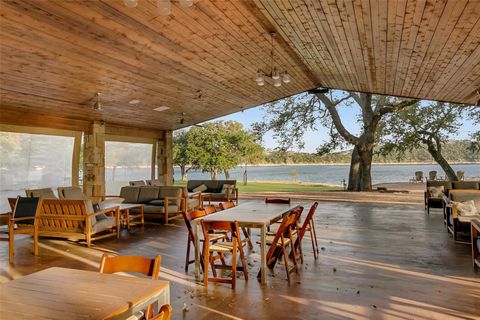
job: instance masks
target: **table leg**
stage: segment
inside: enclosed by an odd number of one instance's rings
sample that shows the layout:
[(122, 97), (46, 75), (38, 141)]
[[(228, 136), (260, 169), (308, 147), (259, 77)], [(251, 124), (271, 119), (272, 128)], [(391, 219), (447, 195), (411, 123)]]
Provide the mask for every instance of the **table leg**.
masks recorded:
[(199, 228), (198, 223), (194, 222), (194, 235), (195, 247), (195, 274), (197, 282), (199, 279), (200, 281), (200, 258), (201, 260), (200, 253), (200, 247), (199, 232)]
[(126, 221), (127, 229), (130, 230), (130, 213), (128, 207), (125, 211)]
[(266, 227), (264, 224), (261, 228), (261, 284), (264, 285), (266, 284)]

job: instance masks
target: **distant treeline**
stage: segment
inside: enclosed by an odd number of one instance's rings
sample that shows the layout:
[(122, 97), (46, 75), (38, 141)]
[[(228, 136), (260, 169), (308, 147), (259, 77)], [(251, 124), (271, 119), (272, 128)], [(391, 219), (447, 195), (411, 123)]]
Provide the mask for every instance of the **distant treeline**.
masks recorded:
[[(351, 150), (322, 155), (311, 153), (292, 152), (270, 151), (265, 154), (265, 163), (272, 164), (287, 164), (316, 163), (321, 164), (344, 163), (349, 163), (351, 159)], [(480, 162), (480, 153), (475, 153), (469, 150), (470, 141), (452, 141), (443, 146), (442, 152), (447, 161), (452, 162)], [(420, 148), (401, 155), (396, 154), (382, 155), (376, 152), (372, 162), (381, 163), (408, 162), (434, 162), (431, 156), (425, 148)]]

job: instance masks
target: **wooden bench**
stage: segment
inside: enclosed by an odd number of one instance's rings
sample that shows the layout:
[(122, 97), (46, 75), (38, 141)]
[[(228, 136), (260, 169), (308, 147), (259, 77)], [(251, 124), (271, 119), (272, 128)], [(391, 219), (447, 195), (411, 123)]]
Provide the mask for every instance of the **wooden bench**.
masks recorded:
[[(120, 227), (120, 216), (119, 207), (114, 207), (91, 213), (87, 211), (87, 202), (83, 200), (49, 199), (45, 199), (38, 219), (39, 229), (39, 236), (43, 236), (85, 240), (88, 247), (92, 246), (90, 242), (109, 237), (119, 237)], [(108, 220), (96, 221), (96, 217), (105, 214)]]

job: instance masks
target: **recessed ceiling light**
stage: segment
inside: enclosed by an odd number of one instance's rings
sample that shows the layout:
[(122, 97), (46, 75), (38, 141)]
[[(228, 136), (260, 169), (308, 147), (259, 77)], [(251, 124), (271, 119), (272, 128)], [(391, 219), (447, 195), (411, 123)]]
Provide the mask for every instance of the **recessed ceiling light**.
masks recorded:
[(154, 110), (159, 112), (164, 111), (170, 109), (169, 107), (165, 106), (159, 106), (161, 107), (154, 108)]
[(129, 104), (136, 104), (140, 103), (140, 100), (136, 99), (132, 99), (134, 100), (129, 101)]

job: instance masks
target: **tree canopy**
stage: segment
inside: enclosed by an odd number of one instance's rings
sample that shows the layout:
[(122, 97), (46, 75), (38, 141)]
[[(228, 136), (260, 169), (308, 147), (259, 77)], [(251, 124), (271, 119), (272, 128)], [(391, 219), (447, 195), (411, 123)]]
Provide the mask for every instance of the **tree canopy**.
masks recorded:
[(451, 139), (459, 130), (461, 126), (461, 120), (467, 111), (466, 107), (453, 104), (438, 102), (432, 102), (428, 103), (416, 104), (389, 115), (384, 131), (382, 150), (383, 153), (389, 153), (396, 150), (400, 154), (420, 148), (423, 144), (436, 162), (441, 166), (445, 173), (451, 181), (457, 180), (457, 176), (443, 155), (443, 145)]
[(218, 121), (205, 124), (203, 127), (191, 127), (188, 131), (186, 130), (176, 132), (174, 138), (174, 164), (179, 165), (182, 170), (182, 178), (185, 179), (185, 175), (189, 168), (198, 168), (205, 172), (211, 172), (212, 179), (216, 179), (219, 173), (224, 172), (228, 177), (228, 171), (238, 165), (245, 163), (256, 163), (262, 160), (264, 151), (262, 146), (256, 142), (255, 136), (244, 129), (241, 123), (233, 121)]

